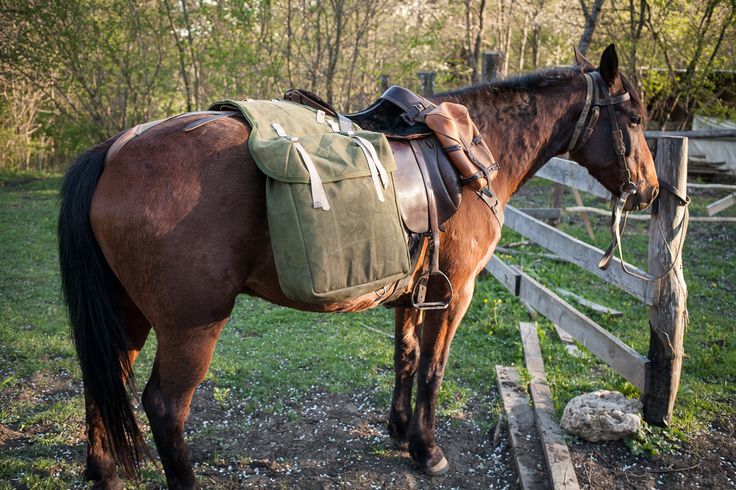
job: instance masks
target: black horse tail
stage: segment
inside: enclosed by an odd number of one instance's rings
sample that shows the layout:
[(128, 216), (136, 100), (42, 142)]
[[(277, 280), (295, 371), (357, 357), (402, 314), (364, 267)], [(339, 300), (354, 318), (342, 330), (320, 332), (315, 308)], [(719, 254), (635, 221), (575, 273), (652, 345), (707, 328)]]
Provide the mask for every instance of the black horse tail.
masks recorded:
[(60, 193), (60, 213), (58, 227), (58, 237), (61, 283), (77, 354), (80, 363), (88, 404), (90, 400), (98, 410), (107, 435), (107, 448), (122, 470), (129, 476), (139, 476), (142, 458), (149, 453), (135, 419), (126, 388), (135, 389), (132, 369), (128, 354), (130, 342), (125, 332), (120, 305), (121, 285), (106, 260), (91, 228), (90, 213), (93, 194), (104, 168), (106, 155), (117, 136), (81, 154), (65, 174)]

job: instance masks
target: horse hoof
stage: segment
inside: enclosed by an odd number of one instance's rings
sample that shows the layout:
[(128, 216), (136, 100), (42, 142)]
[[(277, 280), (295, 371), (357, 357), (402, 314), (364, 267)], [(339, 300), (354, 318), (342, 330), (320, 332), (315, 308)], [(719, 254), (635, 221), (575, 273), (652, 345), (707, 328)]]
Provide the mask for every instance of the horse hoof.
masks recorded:
[(398, 439), (392, 437), (391, 440), (395, 449), (402, 451), (408, 451), (409, 449), (409, 445), (408, 441), (402, 441)]
[(436, 464), (432, 466), (425, 468), (424, 471), (427, 475), (432, 477), (439, 476), (443, 475), (447, 473), (449, 469), (449, 464), (446, 458), (443, 456), (441, 460)]

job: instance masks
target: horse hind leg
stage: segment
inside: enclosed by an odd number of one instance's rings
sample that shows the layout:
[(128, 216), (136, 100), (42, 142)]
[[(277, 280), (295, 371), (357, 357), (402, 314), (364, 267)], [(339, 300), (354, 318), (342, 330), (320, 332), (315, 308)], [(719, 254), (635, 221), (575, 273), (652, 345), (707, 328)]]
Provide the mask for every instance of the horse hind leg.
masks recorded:
[(422, 319), (422, 312), (414, 308), (395, 308), (395, 343), (394, 360), (395, 382), (388, 424), (388, 428), (390, 436), (396, 446), (401, 449), (408, 450), (408, 430), (412, 415), (412, 389), (419, 362), (419, 352), (418, 329)]
[[(100, 412), (86, 391), (85, 392), (86, 423), (87, 429), (87, 462), (84, 474), (86, 479), (95, 482), (92, 488), (109, 489), (122, 489), (123, 485), (117, 474), (116, 463), (108, 444), (108, 436), (103, 424)], [(151, 325), (142, 313), (124, 292), (121, 301), (121, 309), (126, 333), (130, 341), (130, 349), (127, 353), (131, 367), (132, 366), (144, 344), (151, 329)]]
[(151, 377), (143, 393), (143, 403), (166, 476), (168, 487), (172, 489), (182, 489), (198, 488), (188, 451), (183, 436), (184, 426), (189, 413), (191, 399), (196, 388), (206, 375), (218, 337), (227, 320), (227, 318), (209, 324), (177, 332), (163, 330), (157, 326), (158, 345)]

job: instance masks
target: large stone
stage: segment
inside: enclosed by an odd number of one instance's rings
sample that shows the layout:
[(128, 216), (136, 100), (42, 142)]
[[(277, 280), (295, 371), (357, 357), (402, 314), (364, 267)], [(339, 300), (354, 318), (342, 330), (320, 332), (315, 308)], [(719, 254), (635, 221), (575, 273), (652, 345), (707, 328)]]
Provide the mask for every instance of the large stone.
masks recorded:
[(641, 401), (629, 399), (619, 392), (601, 390), (581, 395), (570, 400), (564, 410), (560, 425), (565, 431), (592, 442), (621, 439), (627, 436), (636, 434), (641, 424), (640, 412), (642, 407)]

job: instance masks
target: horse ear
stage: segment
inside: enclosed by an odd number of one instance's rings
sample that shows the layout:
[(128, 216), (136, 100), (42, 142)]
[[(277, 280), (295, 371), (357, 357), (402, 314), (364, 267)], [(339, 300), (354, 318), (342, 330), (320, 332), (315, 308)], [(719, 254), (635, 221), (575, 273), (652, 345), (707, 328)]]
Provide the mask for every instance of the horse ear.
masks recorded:
[(582, 69), (594, 69), (594, 65), (581, 53), (577, 47), (574, 47), (575, 66), (576, 66)]
[(609, 87), (612, 86), (618, 77), (619, 73), (619, 65), (618, 56), (616, 52), (615, 44), (610, 44), (604, 51), (601, 57), (599, 70), (602, 77)]

